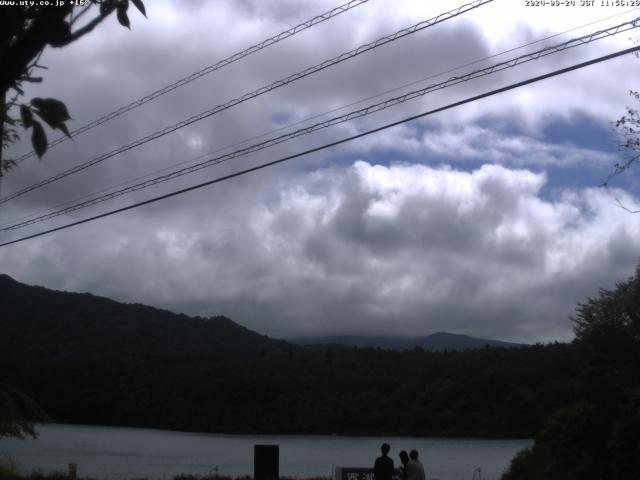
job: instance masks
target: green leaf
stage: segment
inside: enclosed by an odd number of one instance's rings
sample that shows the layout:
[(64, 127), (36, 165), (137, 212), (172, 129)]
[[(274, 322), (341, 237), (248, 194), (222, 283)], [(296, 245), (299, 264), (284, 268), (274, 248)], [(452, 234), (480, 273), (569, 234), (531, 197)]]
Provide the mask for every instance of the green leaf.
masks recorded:
[(48, 42), (51, 46), (56, 47), (60, 47), (66, 45), (69, 41), (71, 34), (71, 28), (70, 24), (64, 21), (60, 20), (61, 21), (52, 21), (49, 31)]
[(72, 139), (72, 137), (69, 132), (67, 127), (63, 122), (56, 127), (60, 130), (70, 139)]
[(54, 128), (56, 128), (53, 124), (61, 123), (71, 118), (65, 104), (57, 99), (49, 98), (43, 99), (39, 97), (32, 99), (31, 104), (39, 110), (39, 115), (49, 124)]
[(71, 118), (64, 103), (58, 100), (50, 98), (43, 99), (41, 98), (35, 98), (30, 102), (37, 108), (33, 111), (51, 127), (51, 128), (60, 130), (71, 139), (71, 136), (64, 122)]
[(33, 117), (32, 113), (30, 109), (27, 105), (21, 105), (20, 108), (20, 112), (22, 121), (24, 128), (28, 128), (27, 129), (31, 127), (33, 123)]
[(142, 0), (131, 0), (132, 2), (141, 13), (147, 18), (146, 11), (144, 4)]
[(115, 7), (115, 0), (104, 0), (100, 1), (100, 14), (103, 15), (107, 15), (111, 13)]
[(41, 158), (47, 150), (47, 138), (41, 123), (37, 121), (33, 121), (32, 144), (35, 151), (38, 157)]
[(16, 166), (16, 164), (15, 160), (11, 159), (4, 159), (0, 165), (0, 171), (8, 172)]
[(127, 10), (128, 4), (120, 4), (117, 8), (117, 18), (119, 22), (121, 25), (130, 29), (130, 22), (128, 16), (126, 12)]

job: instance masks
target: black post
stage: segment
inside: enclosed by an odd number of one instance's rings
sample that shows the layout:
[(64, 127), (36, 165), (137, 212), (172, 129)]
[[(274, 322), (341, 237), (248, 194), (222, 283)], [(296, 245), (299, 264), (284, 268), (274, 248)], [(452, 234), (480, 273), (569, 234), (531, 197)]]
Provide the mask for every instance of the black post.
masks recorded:
[(279, 445), (254, 445), (254, 480), (279, 480)]

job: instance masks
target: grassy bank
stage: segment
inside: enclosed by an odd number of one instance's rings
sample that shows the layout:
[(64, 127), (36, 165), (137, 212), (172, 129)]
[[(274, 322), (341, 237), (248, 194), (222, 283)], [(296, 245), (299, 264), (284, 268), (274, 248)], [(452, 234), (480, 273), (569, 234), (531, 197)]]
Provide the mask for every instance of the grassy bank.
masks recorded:
[[(46, 473), (39, 471), (35, 471), (27, 475), (21, 475), (15, 465), (10, 463), (2, 463), (0, 466), (0, 480), (69, 480), (68, 474), (61, 472), (50, 472)], [(181, 474), (172, 477), (168, 477), (162, 480), (253, 480), (253, 477), (249, 476), (233, 477), (221, 475), (205, 475)], [(328, 477), (313, 477), (302, 479), (291, 477), (280, 477), (280, 480), (332, 480)], [(156, 480), (143, 477), (136, 478), (122, 479), (120, 480)], [(102, 477), (94, 479), (80, 476), (77, 480), (102, 480)]]

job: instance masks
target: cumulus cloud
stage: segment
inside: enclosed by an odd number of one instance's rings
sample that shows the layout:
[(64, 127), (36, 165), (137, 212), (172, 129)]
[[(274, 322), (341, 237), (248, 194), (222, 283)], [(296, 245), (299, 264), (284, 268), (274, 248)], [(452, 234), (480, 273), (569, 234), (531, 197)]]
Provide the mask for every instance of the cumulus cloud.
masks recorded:
[(466, 125), (461, 128), (454, 129), (448, 128), (430, 130), (422, 134), (421, 143), (426, 152), (442, 157), (458, 160), (475, 160), (480, 159), (504, 165), (521, 166), (538, 166), (547, 167), (551, 165), (567, 167), (572, 167), (579, 165), (595, 167), (610, 166), (616, 162), (616, 155), (609, 151), (597, 150), (587, 148), (568, 142), (560, 144), (556, 144), (523, 134), (513, 133), (506, 135), (498, 130), (477, 125)]
[[(578, 114), (603, 126), (621, 113), (636, 78), (628, 58), (447, 112), (430, 120), (401, 126), (304, 160), (88, 225), (0, 250), (0, 268), (21, 281), (77, 291), (85, 291), (201, 315), (225, 314), (258, 331), (279, 336), (349, 333), (418, 335), (442, 330), (521, 341), (565, 339), (572, 335), (567, 318), (576, 302), (631, 273), (637, 261), (638, 218), (615, 206), (617, 197), (632, 208), (638, 199), (622, 190), (570, 189), (557, 180), (553, 196), (542, 194), (553, 166), (589, 167), (613, 162), (613, 150), (545, 139), (544, 128), (550, 118), (569, 123)], [(210, 118), (0, 207), (2, 223), (243, 141), (299, 121), (417, 81), (395, 95), (507, 58), (503, 55), (449, 73), (454, 68), (604, 16), (584, 9), (567, 24), (555, 17), (496, 2)], [(48, 51), (41, 61), (49, 67), (43, 85), (29, 85), (27, 96), (55, 96), (67, 102), (77, 126), (332, 7), (335, 2), (222, 1), (212, 10), (207, 2), (158, 1), (148, 6), (149, 21), (136, 16), (131, 33), (114, 20), (68, 48)], [(27, 161), (3, 181), (3, 195), (326, 59), (459, 5), (454, 1), (412, 3), (376, 0), (189, 85), (50, 151), (42, 162)], [(453, 88), (354, 122), (101, 206), (91, 214), (185, 186), (250, 165), (315, 146), (626, 45), (626, 40), (615, 39)], [(558, 37), (559, 41), (606, 25), (600, 24)], [(343, 109), (340, 114), (392, 95), (388, 94)], [(83, 218), (83, 212), (58, 219), (59, 223)], [(25, 151), (24, 144), (9, 153)]]
[[(3, 252), (3, 263), (21, 279), (34, 281), (47, 271), (48, 283), (78, 290), (89, 289), (130, 301), (143, 301), (194, 314), (210, 315), (224, 313), (261, 332), (279, 336), (348, 333), (417, 335), (441, 330), (523, 341), (540, 341), (571, 338), (569, 317), (577, 302), (633, 272), (639, 253), (631, 239), (640, 235), (640, 219), (616, 207), (613, 193), (596, 189), (568, 192), (555, 200), (543, 200), (540, 195), (546, 175), (489, 164), (472, 171), (416, 164), (376, 165), (359, 161), (348, 167), (336, 167), (280, 178), (275, 186), (259, 185), (251, 197), (230, 193), (229, 208), (213, 211), (203, 207), (189, 213), (186, 204), (159, 223), (143, 221), (134, 231), (131, 220), (122, 219), (96, 226), (81, 235), (94, 249), (79, 248), (77, 235), (65, 234), (66, 240), (51, 237)], [(630, 206), (637, 205), (637, 199), (625, 197)]]

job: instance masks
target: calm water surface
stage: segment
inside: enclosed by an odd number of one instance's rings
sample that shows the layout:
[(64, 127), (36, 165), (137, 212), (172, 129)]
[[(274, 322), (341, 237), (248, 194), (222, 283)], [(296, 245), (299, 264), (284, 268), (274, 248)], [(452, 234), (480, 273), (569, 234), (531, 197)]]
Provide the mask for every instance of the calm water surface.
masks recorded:
[(253, 474), (253, 448), (255, 444), (277, 444), (280, 448), (280, 476), (310, 477), (315, 476), (332, 476), (335, 466), (371, 467), (382, 442), (386, 441), (391, 444), (393, 461), (398, 463), (397, 454), (400, 450), (418, 449), (429, 479), (452, 480), (472, 480), (474, 470), (481, 466), (483, 480), (497, 480), (516, 453), (533, 442), (526, 440), (469, 440), (445, 439), (319, 436), (265, 436), (198, 434), (157, 430), (50, 424), (38, 428), (40, 435), (37, 440), (0, 439), (0, 460), (14, 462), (23, 474), (33, 470), (52, 471), (66, 471), (69, 463), (77, 463), (79, 477), (123, 479), (128, 478), (170, 479), (181, 472), (202, 475), (217, 471), (222, 475), (236, 476)]

